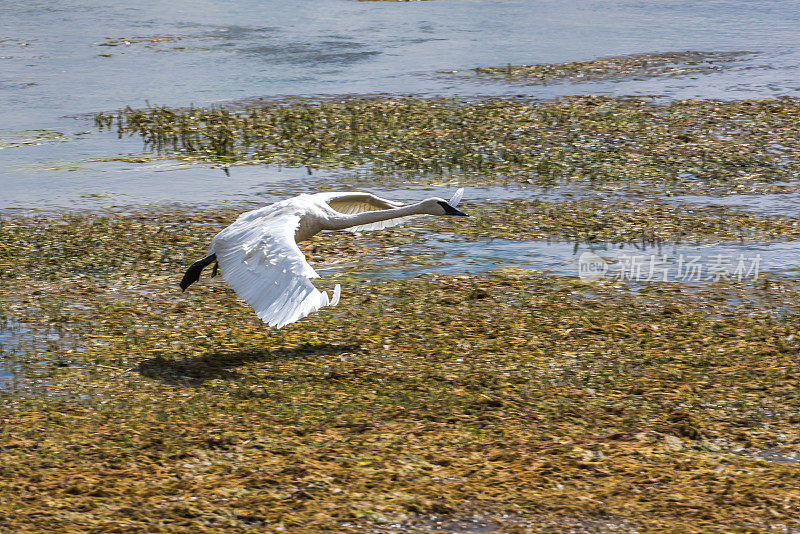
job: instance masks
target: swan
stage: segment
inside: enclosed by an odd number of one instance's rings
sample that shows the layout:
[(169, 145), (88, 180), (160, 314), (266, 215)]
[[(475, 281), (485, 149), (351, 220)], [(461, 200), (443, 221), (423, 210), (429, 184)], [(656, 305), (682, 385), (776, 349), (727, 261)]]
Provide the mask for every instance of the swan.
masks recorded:
[(279, 328), (299, 320), (325, 306), (334, 306), (338, 304), (341, 292), (340, 284), (336, 285), (331, 298), (316, 289), (310, 280), (319, 276), (306, 260), (296, 243), (309, 239), (323, 230), (347, 230), (352, 232), (382, 229), (399, 224), (416, 215), (467, 216), (456, 208), (463, 194), (463, 188), (459, 188), (449, 201), (436, 197), (406, 205), (363, 192), (333, 192), (301, 195), (241, 214), (236, 220), (213, 238), (207, 256), (191, 265), (180, 282), (182, 292), (198, 280), (203, 269), (215, 261), (211, 277), (216, 275), (218, 266), (224, 280), (246, 302), (252, 307), (260, 319), (271, 326)]

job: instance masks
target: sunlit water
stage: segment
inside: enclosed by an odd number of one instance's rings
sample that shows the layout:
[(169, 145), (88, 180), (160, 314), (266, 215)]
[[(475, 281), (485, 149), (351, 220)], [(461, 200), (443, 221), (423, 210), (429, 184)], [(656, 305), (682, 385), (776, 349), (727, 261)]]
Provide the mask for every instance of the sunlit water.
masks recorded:
[(670, 197), (665, 197), (661, 199), (668, 202), (692, 204), (703, 206), (722, 206), (735, 208), (744, 211), (761, 215), (777, 215), (791, 217), (796, 217), (800, 212), (800, 190), (791, 192), (768, 194), (738, 194), (719, 197), (696, 195), (678, 195)]
[(20, 378), (24, 373), (20, 362), (20, 358), (24, 353), (22, 346), (22, 342), (23, 338), (28, 331), (21, 325), (11, 321), (4, 320), (0, 322), (0, 390), (9, 389), (14, 388)]
[[(415, 254), (413, 260), (397, 266), (393, 265), (389, 276), (407, 276), (425, 273), (440, 274), (480, 273), (507, 267), (540, 271), (547, 274), (582, 277), (589, 281), (598, 280), (620, 281), (634, 286), (650, 282), (676, 282), (686, 285), (701, 285), (723, 280), (753, 283), (775, 274), (795, 276), (800, 275), (800, 242), (778, 242), (766, 244), (741, 244), (725, 242), (705, 245), (675, 244), (656, 245), (610, 244), (583, 244), (554, 240), (519, 241), (500, 239), (467, 241), (455, 238), (432, 237), (422, 242), (416, 242), (405, 251), (400, 249), (399, 257), (404, 252)], [(585, 266), (581, 272), (581, 265), (595, 261), (606, 265), (594, 275)], [(322, 273), (340, 271), (352, 268), (346, 265), (319, 269)], [(387, 277), (387, 269), (377, 269), (374, 275)]]
[(14, 376), (10, 358), (6, 357), (6, 351), (5, 346), (10, 344), (14, 341), (12, 339), (10, 330), (5, 323), (0, 323), (0, 388), (6, 387), (13, 380)]

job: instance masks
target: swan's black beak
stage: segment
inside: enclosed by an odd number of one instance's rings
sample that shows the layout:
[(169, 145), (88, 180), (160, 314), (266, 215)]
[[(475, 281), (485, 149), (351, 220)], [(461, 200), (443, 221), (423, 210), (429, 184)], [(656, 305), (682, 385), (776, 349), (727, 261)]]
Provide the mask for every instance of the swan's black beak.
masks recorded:
[(439, 202), (440, 205), (442, 205), (446, 215), (459, 216), (467, 216), (469, 215), (457, 209), (446, 202)]

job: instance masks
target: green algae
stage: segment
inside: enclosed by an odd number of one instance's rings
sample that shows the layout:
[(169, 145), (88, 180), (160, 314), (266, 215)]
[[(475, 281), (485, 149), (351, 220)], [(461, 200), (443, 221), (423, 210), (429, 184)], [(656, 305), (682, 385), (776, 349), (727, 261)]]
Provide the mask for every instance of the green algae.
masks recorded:
[(130, 49), (140, 49), (144, 48), (156, 53), (171, 52), (171, 53), (190, 50), (208, 50), (208, 48), (197, 46), (198, 37), (194, 36), (158, 35), (119, 37), (107, 37), (101, 42), (93, 43), (99, 47), (107, 47), (113, 49), (105, 53), (96, 54), (100, 57), (110, 58), (117, 54), (124, 53)]
[(141, 36), (125, 38), (126, 37), (114, 38), (107, 38), (102, 42), (97, 44), (99, 46), (115, 47), (120, 46), (128, 46), (138, 44), (153, 45), (180, 40), (180, 37), (163, 35), (156, 35), (154, 36)]
[[(502, 67), (479, 67), (471, 70), (476, 74), (483, 77), (502, 79), (508, 82), (527, 82), (542, 83), (567, 80), (575, 82), (581, 82), (631, 78), (637, 79), (668, 76), (672, 77), (702, 74), (718, 71), (744, 59), (749, 59), (756, 53), (743, 51), (735, 52), (718, 52), (685, 51), (661, 53), (636, 54), (601, 58), (587, 61), (550, 64), (510, 65)], [(445, 71), (450, 74), (462, 71)]]
[[(388, 532), (425, 529), (438, 521), (457, 526), (476, 516), (503, 533), (573, 528), (599, 532), (610, 525), (630, 530), (698, 532), (797, 527), (800, 482), (796, 466), (757, 458), (759, 450), (800, 451), (796, 359), (800, 338), (800, 288), (794, 280), (765, 279), (750, 285), (720, 283), (686, 293), (673, 284), (650, 284), (636, 293), (617, 283), (585, 283), (523, 270), (499, 270), (484, 276), (454, 276), (376, 281), (343, 278), (343, 304), (279, 331), (265, 328), (222, 282), (205, 278), (185, 294), (176, 287), (182, 271), (235, 214), (185, 211), (144, 212), (133, 216), (5, 219), (0, 226), (0, 296), (5, 316), (42, 328), (55, 325), (81, 338), (81, 352), (64, 354), (77, 364), (53, 365), (30, 378), (31, 388), (0, 392), (0, 529), (8, 530), (207, 532), (285, 529), (294, 532)], [(361, 236), (325, 235), (303, 245), (313, 262), (359, 257), (374, 246), (388, 251), (401, 232)]]
[(412, 173), (439, 179), (443, 176), (486, 183), (519, 180), (541, 185), (574, 180), (597, 187), (610, 184), (641, 184), (658, 190), (693, 191), (740, 188), (791, 180), (797, 175), (800, 144), (800, 103), (794, 98), (737, 101), (685, 100), (662, 105), (646, 99), (579, 96), (541, 103), (506, 100), (480, 100), (468, 102), (393, 98), (271, 104), (254, 104), (214, 108), (157, 108), (96, 115), (95, 121), (99, 128), (115, 129), (120, 136), (139, 135), (156, 156), (225, 164), (259, 163), (318, 168), (365, 168), (390, 180), (393, 172)]
[(61, 141), (66, 138), (66, 134), (62, 132), (51, 131), (47, 130), (0, 130), (0, 149), (39, 145), (56, 141)]

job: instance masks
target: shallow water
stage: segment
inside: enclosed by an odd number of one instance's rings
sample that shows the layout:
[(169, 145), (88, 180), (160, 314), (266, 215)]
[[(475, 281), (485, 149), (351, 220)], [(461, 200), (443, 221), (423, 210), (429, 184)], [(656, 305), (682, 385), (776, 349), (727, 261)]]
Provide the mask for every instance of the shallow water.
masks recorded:
[(800, 463), (800, 454), (792, 451), (784, 452), (779, 449), (763, 449), (748, 453), (746, 455), (755, 459), (786, 464), (796, 464)]
[(0, 323), (0, 391), (4, 389), (13, 389), (20, 377), (21, 373), (18, 357), (21, 352), (21, 330), (25, 329), (17, 323), (5, 320)]
[(30, 386), (32, 380), (38, 381), (40, 386), (46, 381), (44, 377), (52, 367), (70, 366), (75, 364), (69, 355), (83, 350), (81, 345), (65, 331), (55, 326), (42, 328), (6, 319), (0, 322), (0, 393), (4, 390), (15, 390)]
[[(663, 197), (662, 200), (669, 202), (700, 205), (701, 206), (726, 206), (761, 215), (777, 215), (795, 217), (800, 213), (800, 191), (790, 191), (792, 192), (761, 194), (740, 194), (720, 196), (686, 195), (677, 195), (669, 197)], [(800, 184), (791, 184), (796, 187)]]
[[(679, 244), (648, 246), (625, 244), (582, 244), (556, 240), (538, 240), (518, 241), (503, 239), (475, 240), (470, 241), (437, 235), (397, 249), (392, 255), (396, 262), (363, 274), (364, 276), (385, 277), (410, 276), (427, 273), (452, 275), (470, 273), (481, 273), (500, 268), (517, 268), (541, 271), (547, 274), (576, 277), (589, 274), (579, 270), (581, 263), (586, 263), (593, 258), (582, 255), (592, 253), (606, 265), (605, 270), (595, 278), (628, 283), (635, 285), (650, 282), (676, 282), (688, 286), (708, 284), (722, 279), (753, 283), (772, 275), (800, 276), (800, 241), (753, 244), (722, 243), (703, 245)], [(353, 265), (323, 266), (317, 269), (320, 274), (352, 270)]]
[[(101, 3), (93, 0), (2, 2), (0, 15), (0, 140), (41, 129), (65, 134), (40, 143), (0, 149), (0, 211), (12, 208), (61, 210), (158, 203), (206, 203), (270, 199), (267, 191), (277, 188), (285, 195), (318, 186), (320, 180), (298, 180), (262, 167), (239, 167), (230, 179), (210, 166), (183, 167), (175, 164), (93, 163), (84, 160), (141, 152), (139, 139), (119, 142), (114, 135), (96, 133), (82, 114), (147, 105), (207, 105), (215, 102), (284, 95), (399, 94), (465, 96), (517, 94), (541, 98), (577, 93), (654, 94), (670, 98), (756, 98), (800, 94), (800, 33), (800, 11), (792, 1), (691, 3), (670, 1), (554, 2), (525, 3), (506, 1), (359, 2), (352, 0), (323, 0), (304, 6), (273, 1), (211, 2), (171, 2)], [(575, 84), (512, 85), (439, 75), (436, 71), (512, 64), (578, 61), (610, 55), (684, 50), (758, 52), (753, 57), (721, 71), (702, 75)], [(349, 180), (339, 173), (329, 183), (342, 188)]]

